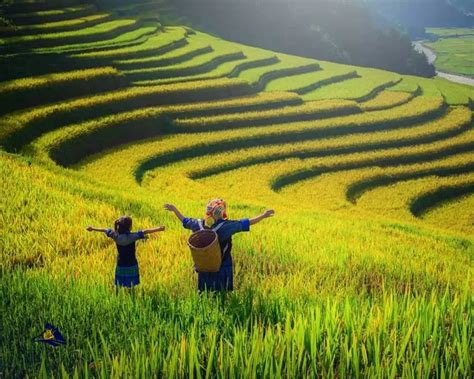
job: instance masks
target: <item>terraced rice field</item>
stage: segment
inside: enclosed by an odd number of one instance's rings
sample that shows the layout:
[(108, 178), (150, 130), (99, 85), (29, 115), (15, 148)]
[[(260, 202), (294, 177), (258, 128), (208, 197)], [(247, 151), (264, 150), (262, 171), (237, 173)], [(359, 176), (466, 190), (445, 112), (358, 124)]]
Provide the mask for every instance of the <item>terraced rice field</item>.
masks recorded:
[[(169, 21), (170, 6), (160, 1), (98, 11), (94, 4), (54, 1), (10, 6), (4, 13), (20, 28), (0, 30), (0, 134), (2, 230), (0, 291), (1, 301), (0, 377), (24, 376), (101, 377), (359, 377), (468, 377), (472, 372), (473, 333), (474, 143), (473, 120), (474, 88), (447, 82), (297, 57), (233, 43)], [(175, 203), (187, 216), (200, 217), (207, 199), (226, 198), (231, 218), (248, 217), (273, 207), (277, 215), (234, 239), (235, 292), (225, 298), (198, 294), (183, 228), (162, 208), (164, 203)], [(112, 290), (115, 248), (103, 236), (87, 234), (85, 225), (108, 226), (121, 214), (131, 214), (137, 229), (164, 223), (168, 231), (137, 245), (142, 285), (134, 296)], [(40, 332), (45, 321), (59, 325), (69, 344), (54, 351), (30, 342)]]
[(425, 46), (434, 51), (437, 57), (434, 64), (438, 70), (449, 73), (458, 74), (474, 78), (474, 28), (427, 28), (427, 32), (438, 37), (437, 41), (424, 43)]

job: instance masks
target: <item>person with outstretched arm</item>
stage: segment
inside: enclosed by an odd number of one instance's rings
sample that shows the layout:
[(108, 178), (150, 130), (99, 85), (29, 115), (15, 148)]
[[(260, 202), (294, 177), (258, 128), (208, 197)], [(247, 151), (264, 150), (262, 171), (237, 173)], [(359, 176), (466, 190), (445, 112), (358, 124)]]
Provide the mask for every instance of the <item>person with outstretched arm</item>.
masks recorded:
[(138, 285), (140, 281), (138, 262), (136, 256), (136, 252), (135, 241), (142, 239), (146, 239), (148, 234), (164, 231), (166, 227), (162, 226), (150, 229), (140, 230), (136, 232), (132, 232), (132, 218), (129, 216), (122, 216), (114, 222), (114, 230), (107, 228), (99, 228), (88, 226), (85, 230), (90, 231), (103, 232), (108, 237), (115, 241), (117, 249), (117, 262), (115, 274), (115, 282), (116, 288), (123, 287), (131, 288)]
[(264, 219), (274, 215), (274, 210), (267, 210), (254, 218), (237, 220), (229, 220), (227, 216), (227, 206), (225, 201), (221, 199), (216, 199), (209, 202), (207, 205), (204, 219), (198, 219), (185, 217), (173, 204), (165, 204), (164, 208), (169, 211), (173, 212), (182, 223), (183, 227), (194, 232), (206, 228), (214, 228), (217, 234), (222, 255), (222, 263), (219, 272), (198, 272), (198, 291), (214, 291), (216, 292), (233, 290), (233, 264), (231, 252), (232, 250), (232, 236), (237, 233), (251, 230), (250, 226), (258, 223)]

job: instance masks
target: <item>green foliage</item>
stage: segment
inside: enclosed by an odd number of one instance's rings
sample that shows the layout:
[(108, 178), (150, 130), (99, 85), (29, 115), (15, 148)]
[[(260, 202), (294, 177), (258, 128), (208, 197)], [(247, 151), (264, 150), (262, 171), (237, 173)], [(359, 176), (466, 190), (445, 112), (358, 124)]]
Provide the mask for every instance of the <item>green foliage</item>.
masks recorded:
[(0, 100), (2, 103), (2, 113), (6, 113), (21, 108), (32, 106), (36, 106), (73, 97), (100, 92), (104, 92), (118, 89), (127, 85), (127, 80), (115, 68), (109, 67), (100, 67), (91, 69), (52, 74), (41, 77), (33, 77), (21, 79), (13, 81), (0, 83)]
[(435, 64), (439, 71), (469, 76), (474, 78), (474, 59), (473, 55), (474, 35), (474, 29), (438, 29), (432, 28), (427, 31), (440, 37), (440, 39), (434, 42), (425, 43), (425, 45), (434, 51), (437, 57)]
[(243, 0), (236, 2), (229, 0), (175, 0), (177, 7), (199, 27), (228, 39), (241, 41), (248, 44), (280, 52), (348, 64), (380, 68), (406, 74), (419, 75), (430, 77), (435, 74), (434, 66), (428, 64), (424, 56), (413, 49), (409, 36), (402, 34), (396, 29), (381, 25), (374, 20), (366, 3), (361, 1), (337, 1), (319, 0), (311, 1), (293, 0), (289, 2), (281, 0)]
[[(235, 43), (179, 26), (163, 28), (147, 18), (168, 9), (162, 2), (116, 2), (108, 10), (67, 0), (9, 5), (22, 31), (17, 41), (49, 40), (47, 49), (13, 43), (14, 55), (0, 55), (2, 69), (0, 135), (2, 147), (19, 155), (0, 152), (0, 294), (0, 377), (315, 377), (468, 377), (472, 371), (473, 297), (473, 133), (472, 88), (447, 82), (281, 54)], [(227, 200), (231, 219), (248, 218), (272, 206), (277, 216), (251, 227), (251, 233), (234, 236), (233, 251), (236, 291), (228, 295), (198, 294), (182, 223), (163, 209), (163, 203), (176, 203), (185, 216), (200, 217), (207, 199), (219, 196)], [(167, 231), (136, 244), (142, 285), (132, 291), (115, 293), (113, 278), (116, 251), (111, 240), (85, 231), (86, 225), (109, 226), (121, 214), (131, 214), (136, 230), (164, 224)], [(68, 344), (55, 350), (32, 342), (47, 321), (59, 326)], [(134, 22), (131, 32), (120, 28), (111, 35), (89, 23), (104, 12), (111, 15), (111, 26), (128, 19)], [(124, 76), (141, 83), (133, 87)], [(234, 55), (235, 59), (223, 62), (218, 59)], [(65, 31), (61, 36), (43, 30)]]

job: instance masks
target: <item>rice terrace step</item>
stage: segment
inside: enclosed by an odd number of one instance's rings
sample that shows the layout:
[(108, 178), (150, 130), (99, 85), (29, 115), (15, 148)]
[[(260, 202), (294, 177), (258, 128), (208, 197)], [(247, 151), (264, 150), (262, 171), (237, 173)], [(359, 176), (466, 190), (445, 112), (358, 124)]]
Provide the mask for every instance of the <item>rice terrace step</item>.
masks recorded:
[[(471, 377), (473, 368), (474, 295), (474, 87), (416, 73), (383, 69), (373, 55), (374, 66), (355, 65), (344, 44), (365, 35), (360, 17), (383, 17), (368, 8), (379, 1), (361, 2), (358, 12), (350, 1), (341, 9), (335, 2), (271, 1), (115, 0), (10, 0), (0, 2), (0, 147), (1, 197), (0, 298), (0, 377), (33, 377), (362, 378)], [(438, 40), (425, 43), (439, 53), (439, 69), (470, 75), (472, 57), (463, 57), (466, 41), (474, 35), (472, 27), (432, 28), (426, 24), (426, 36)], [(217, 273), (196, 272), (182, 226), (196, 232), (204, 215), (218, 239), (223, 262)], [(231, 276), (233, 291), (215, 293), (201, 287), (203, 280), (220, 281)], [(60, 329), (64, 342), (42, 347), (36, 340), (54, 339), (43, 324)], [(286, 11), (288, 24), (280, 23), (281, 35), (268, 25)], [(327, 16), (327, 24), (319, 25), (307, 7)], [(292, 49), (311, 42), (306, 56), (295, 55)], [(300, 39), (284, 42), (284, 32), (297, 32)], [(141, 284), (123, 290), (124, 277)], [(337, 62), (318, 49), (328, 48), (340, 58)], [(267, 45), (245, 43), (258, 34)], [(123, 257), (134, 258), (137, 265), (119, 265)], [(230, 23), (225, 39), (219, 32), (221, 23)], [(398, 48), (411, 37), (400, 35)], [(226, 16), (230, 8), (239, 26)], [(344, 24), (333, 25), (337, 17), (344, 17)], [(257, 31), (250, 22), (261, 20)], [(342, 34), (332, 35), (335, 25)]]

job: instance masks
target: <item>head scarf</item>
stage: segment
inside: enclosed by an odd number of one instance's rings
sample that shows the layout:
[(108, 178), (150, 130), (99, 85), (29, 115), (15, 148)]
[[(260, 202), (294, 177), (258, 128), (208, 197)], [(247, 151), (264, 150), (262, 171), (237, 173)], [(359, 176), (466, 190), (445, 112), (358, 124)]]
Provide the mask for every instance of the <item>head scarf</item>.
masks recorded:
[(226, 206), (226, 202), (221, 199), (210, 200), (206, 207), (205, 220), (206, 225), (211, 226), (216, 222), (221, 219), (227, 219)]

